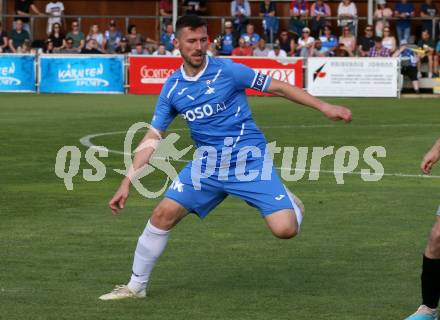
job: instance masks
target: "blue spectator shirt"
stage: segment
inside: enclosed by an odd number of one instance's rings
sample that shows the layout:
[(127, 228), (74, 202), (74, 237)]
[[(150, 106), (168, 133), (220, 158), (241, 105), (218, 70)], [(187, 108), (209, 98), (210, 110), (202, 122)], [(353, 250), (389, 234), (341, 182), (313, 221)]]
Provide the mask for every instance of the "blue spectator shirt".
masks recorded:
[(165, 45), (167, 51), (171, 51), (170, 52), (174, 50), (174, 46), (173, 41), (175, 37), (175, 33), (169, 34), (165, 32), (161, 35), (160, 42)]
[[(414, 9), (414, 5), (411, 3), (404, 3), (406, 4), (401, 3), (397, 3), (395, 9), (397, 12), (402, 13), (407, 13), (409, 17), (411, 13), (415, 11)], [(402, 28), (407, 28), (411, 27), (411, 21), (408, 19), (399, 19), (397, 22), (397, 27)]]

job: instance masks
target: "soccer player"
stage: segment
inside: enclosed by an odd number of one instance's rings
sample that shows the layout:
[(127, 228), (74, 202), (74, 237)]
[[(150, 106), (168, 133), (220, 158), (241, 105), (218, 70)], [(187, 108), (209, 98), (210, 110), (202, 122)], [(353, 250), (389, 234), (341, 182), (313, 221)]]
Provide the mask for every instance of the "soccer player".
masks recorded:
[[(318, 110), (332, 120), (351, 121), (351, 111), (343, 107), (329, 104), (314, 98), (300, 89), (257, 72), (243, 65), (234, 63), (226, 59), (207, 57), (208, 39), (206, 22), (196, 15), (180, 17), (176, 24), (176, 41), (184, 63), (165, 83), (158, 100), (151, 125), (135, 154), (131, 168), (113, 197), (108, 203), (114, 215), (124, 207), (129, 194), (130, 178), (136, 175), (136, 171), (148, 163), (163, 134), (174, 118), (179, 114), (186, 120), (198, 150), (204, 148), (209, 151), (187, 165), (180, 173), (166, 193), (164, 199), (158, 204), (138, 241), (134, 256), (131, 279), (127, 285), (118, 286), (111, 292), (100, 297), (101, 300), (108, 300), (145, 297), (147, 284), (156, 261), (165, 248), (171, 229), (191, 211), (203, 218), (229, 195), (235, 196), (244, 200), (250, 205), (259, 209), (269, 228), (276, 237), (285, 239), (294, 237), (298, 233), (304, 211), (303, 205), (282, 183), (273, 166), (269, 166), (269, 172), (263, 170), (268, 164), (260, 155), (265, 154), (266, 144), (265, 137), (254, 122), (246, 98), (245, 89), (249, 88), (278, 95)], [(204, 175), (198, 188), (192, 179), (194, 167), (205, 166), (207, 172), (212, 161), (216, 164), (210, 175)], [(258, 169), (261, 173), (251, 181), (245, 181)], [(248, 174), (238, 173), (244, 162)], [(238, 150), (253, 150), (251, 157)]]
[[(405, 319), (408, 320), (437, 320), (437, 311), (440, 295), (440, 207), (438, 208), (436, 222), (433, 227), (431, 233), (423, 258), (421, 279), (422, 295), (422, 304), (414, 314)], [(429, 152), (424, 157), (421, 164), (421, 169), (425, 174), (429, 174), (433, 166), (440, 158), (440, 139), (438, 139)]]

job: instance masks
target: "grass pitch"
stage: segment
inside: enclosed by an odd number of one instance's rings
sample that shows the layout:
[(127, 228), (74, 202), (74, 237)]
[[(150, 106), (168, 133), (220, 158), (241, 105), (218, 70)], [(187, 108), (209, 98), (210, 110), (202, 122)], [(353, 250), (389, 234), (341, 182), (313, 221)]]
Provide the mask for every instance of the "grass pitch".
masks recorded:
[[(362, 152), (367, 146), (378, 145), (386, 147), (387, 157), (380, 160), (388, 175), (378, 182), (364, 182), (359, 175), (345, 175), (345, 185), (338, 185), (332, 173), (321, 173), (319, 181), (308, 181), (307, 175), (301, 181), (285, 183), (305, 202), (306, 214), (300, 237), (286, 241), (274, 239), (255, 209), (238, 200), (229, 198), (203, 221), (192, 215), (179, 224), (173, 231), (166, 251), (159, 261), (152, 277), (146, 300), (102, 302), (96, 299), (115, 285), (127, 282), (137, 239), (158, 200), (144, 199), (133, 190), (127, 206), (117, 218), (112, 217), (106, 205), (122, 178), (112, 170), (124, 168), (123, 156), (111, 153), (103, 160), (107, 169), (106, 178), (99, 182), (85, 182), (81, 170), (91, 168), (84, 159), (86, 149), (78, 142), (81, 137), (96, 133), (125, 131), (136, 121), (150, 121), (157, 97), (81, 95), (25, 95), (1, 94), (0, 101), (0, 319), (249, 319), (400, 319), (413, 312), (420, 302), (419, 276), (422, 254), (438, 203), (438, 179), (394, 176), (394, 172), (418, 175), (421, 158), (439, 135), (440, 111), (438, 100), (350, 99), (328, 100), (352, 107), (354, 122), (348, 125), (333, 123), (314, 111), (300, 107), (278, 98), (250, 98), (254, 116), (269, 141), (276, 140), (278, 146), (355, 146)], [(68, 192), (54, 171), (56, 153), (64, 145), (78, 146), (82, 153), (80, 172), (73, 180), (74, 190)], [(124, 134), (95, 137), (91, 142), (116, 150), (122, 150)], [(153, 189), (162, 186), (163, 176), (154, 174), (144, 179), (144, 185)], [(332, 171), (334, 156), (323, 159), (322, 169)], [(184, 135), (179, 143), (182, 147), (191, 142), (187, 131), (179, 132)], [(186, 125), (178, 118), (171, 128), (182, 128)], [(368, 167), (361, 159), (357, 171)], [(433, 170), (433, 175), (440, 175), (438, 167)]]

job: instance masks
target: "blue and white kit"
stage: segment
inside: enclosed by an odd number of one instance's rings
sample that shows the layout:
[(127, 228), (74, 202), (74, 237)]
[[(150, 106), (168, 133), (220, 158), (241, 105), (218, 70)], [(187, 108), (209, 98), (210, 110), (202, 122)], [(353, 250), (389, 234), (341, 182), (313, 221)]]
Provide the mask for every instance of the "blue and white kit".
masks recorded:
[[(212, 154), (190, 162), (183, 169), (164, 196), (173, 199), (188, 210), (203, 218), (229, 195), (245, 200), (248, 204), (259, 209), (262, 215), (265, 216), (282, 209), (293, 209), (299, 213), (299, 209), (290, 196), (272, 165), (272, 158), (270, 161), (269, 172), (262, 170), (263, 166), (268, 165), (264, 158), (267, 143), (265, 137), (253, 120), (244, 89), (249, 88), (264, 92), (269, 86), (271, 78), (248, 67), (225, 59), (207, 57), (205, 67), (194, 78), (186, 75), (182, 65), (165, 83), (158, 100), (151, 126), (163, 132), (179, 113), (187, 122), (196, 148), (209, 148), (215, 151), (213, 159)], [(215, 165), (211, 175), (200, 178), (200, 188), (194, 186), (191, 174), (194, 165), (202, 166), (206, 170), (208, 160), (213, 160)], [(237, 176), (238, 168), (243, 159), (245, 153), (245, 171)], [(229, 150), (228, 165), (224, 164), (221, 155), (225, 150)], [(247, 181), (250, 173), (254, 173), (253, 180)], [(249, 152), (242, 152), (248, 148)]]

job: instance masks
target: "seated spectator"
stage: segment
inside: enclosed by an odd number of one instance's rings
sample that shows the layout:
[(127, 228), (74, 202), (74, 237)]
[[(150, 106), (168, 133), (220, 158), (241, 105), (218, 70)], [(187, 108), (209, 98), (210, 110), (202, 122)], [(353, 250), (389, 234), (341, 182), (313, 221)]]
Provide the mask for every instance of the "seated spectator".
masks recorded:
[(117, 28), (115, 20), (110, 20), (109, 25), (109, 29), (105, 31), (104, 36), (105, 36), (106, 44), (106, 48), (108, 53), (115, 53), (115, 51), (119, 44), (120, 38), (121, 40), (122, 35), (121, 31)]
[(287, 58), (287, 53), (282, 49), (280, 47), (279, 43), (275, 42), (273, 46), (273, 49), (269, 51), (269, 52), (267, 56), (269, 58)]
[(276, 4), (270, 0), (265, 0), (260, 3), (260, 11), (259, 16), (263, 18), (262, 22), (264, 33), (265, 40), (271, 43), (273, 43), (275, 36), (278, 32), (279, 26), (279, 20), (276, 14)]
[(31, 41), (29, 39), (25, 39), (22, 45), (17, 48), (17, 53), (22, 54), (27, 54), (31, 52)]
[(248, 18), (251, 14), (251, 8), (249, 3), (248, 0), (234, 0), (231, 2), (231, 6), (230, 10), (235, 30), (240, 34), (245, 30), (245, 28), (249, 21), (249, 18)]
[(418, 56), (414, 51), (407, 47), (407, 43), (406, 40), (401, 40), (399, 49), (393, 54), (393, 57), (397, 57), (400, 59), (401, 69), (401, 74), (410, 78), (415, 93), (419, 93), (419, 83), (417, 73), (417, 68)]
[(61, 29), (61, 25), (58, 23), (54, 23), (52, 27), (52, 31), (50, 35), (49, 34), (49, 38), (52, 42), (54, 48), (54, 52), (57, 52), (63, 49), (65, 45), (65, 38), (64, 34)]
[(129, 46), (133, 48), (139, 43), (143, 43), (144, 41), (143, 37), (139, 32), (138, 34), (136, 25), (132, 24), (128, 27), (127, 31), (128, 33), (126, 38), (127, 38)]
[(74, 47), (73, 44), (74, 44), (74, 40), (71, 38), (67, 38), (65, 41), (65, 45), (63, 49), (60, 50), (60, 53), (69, 54), (76, 54), (80, 52), (80, 50), (79, 49)]
[(318, 39), (319, 40), (315, 40), (314, 48), (313, 48), (312, 52), (311, 57), (324, 57), (328, 56), (328, 50), (327, 50), (322, 46), (322, 42)]
[(347, 26), (349, 28), (352, 35), (356, 35), (357, 15), (357, 8), (355, 4), (355, 3), (350, 0), (342, 0), (338, 6), (337, 14), (338, 18), (338, 26), (342, 27), (343, 31)]
[(309, 15), (309, 10), (307, 2), (304, 0), (292, 0), (290, 4), (290, 14), (291, 18), (289, 22), (289, 29), (297, 38), (301, 36), (302, 30), (306, 25), (306, 20)]
[(50, 1), (46, 6), (45, 11), (48, 16), (49, 16), (47, 26), (47, 33), (49, 36), (52, 32), (52, 26), (56, 23), (60, 24), (60, 27), (62, 24), (61, 17), (64, 13), (64, 6), (62, 2), (58, 1), (54, 0), (56, 1)]
[(97, 24), (91, 25), (89, 33), (86, 39), (87, 41), (91, 39), (94, 39), (96, 42), (97, 48), (101, 53), (104, 51), (106, 44), (106, 40), (104, 36), (99, 30), (99, 28)]
[(371, 57), (389, 57), (392, 55), (391, 54), (390, 50), (382, 46), (382, 38), (378, 37), (375, 37), (374, 40), (375, 44), (370, 50), (368, 56)]
[(311, 35), (316, 38), (320, 37), (320, 32), (325, 26), (330, 24), (330, 21), (327, 21), (326, 18), (331, 16), (331, 9), (329, 5), (325, 3), (324, 4), (324, 0), (316, 0), (316, 2), (312, 4), (311, 9), (310, 8), (312, 18), (311, 23)]
[(393, 15), (393, 13), (392, 9), (386, 6), (386, 0), (377, 0), (377, 9), (375, 10), (374, 17), (376, 19), (375, 30), (376, 36), (383, 37), (383, 31), (384, 27), (390, 27), (390, 19)]
[(216, 46), (217, 54), (219, 55), (230, 56), (232, 53), (233, 49), (237, 46), (237, 42), (236, 40), (237, 38), (233, 30), (233, 25), (231, 21), (226, 21), (224, 25), (224, 33), (222, 34), (214, 40), (214, 42)]
[[(262, 57), (267, 57), (269, 53), (269, 49), (267, 48), (266, 47), (266, 40), (265, 42), (264, 38), (261, 38), (258, 43), (257, 47), (253, 50), (253, 56)], [(279, 46), (279, 43), (276, 44)], [(283, 51), (285, 52), (284, 49)]]
[(260, 36), (256, 33), (254, 31), (254, 25), (251, 23), (249, 23), (246, 27), (246, 32), (240, 36), (245, 40), (246, 45), (252, 48), (252, 49), (256, 47), (260, 38)]
[(142, 43), (137, 43), (135, 47), (131, 52), (132, 55), (149, 55), (149, 54), (148, 50), (145, 49)]
[(385, 27), (383, 30), (384, 38), (383, 36), (382, 42), (383, 46), (391, 51), (391, 53), (392, 55), (395, 51), (397, 46), (396, 42), (396, 38), (392, 35), (391, 36), (391, 31), (390, 27)]
[(96, 40), (92, 38), (89, 38), (86, 43), (85, 47), (82, 49), (80, 53), (85, 54), (100, 54), (104, 53), (102, 51), (98, 49), (98, 44)]
[(156, 56), (172, 56), (171, 52), (167, 51), (165, 45), (161, 43), (160, 45), (159, 43), (158, 49), (151, 55)]
[(308, 57), (312, 55), (315, 40), (312, 36), (311, 38), (310, 32), (311, 32), (309, 28), (305, 27), (302, 31), (302, 37), (298, 38), (297, 55), (301, 57)]
[(280, 44), (280, 48), (284, 50), (287, 54), (289, 56), (294, 56), (296, 51), (296, 45), (294, 39), (290, 35), (287, 30), (282, 30), (279, 37), (276, 41)]
[(174, 42), (174, 47), (172, 52), (171, 52), (173, 56), (178, 57), (182, 56), (181, 55), (180, 50), (178, 48), (177, 42)]
[(120, 40), (119, 43), (118, 47), (115, 49), (115, 53), (120, 54), (127, 54), (131, 52), (131, 49), (128, 43), (128, 42), (127, 38), (123, 36)]
[(2, 23), (0, 21), (0, 53), (4, 53), (8, 51), (8, 40), (6, 32), (4, 31), (2, 27)]
[(438, 11), (437, 7), (433, 2), (432, 0), (425, 0), (425, 4), (422, 4), (420, 12), (420, 16), (427, 19), (422, 21), (422, 30), (428, 30), (431, 36), (433, 36), (433, 20), (431, 20), (437, 16), (438, 16)]
[(353, 51), (349, 50), (344, 44), (339, 44), (339, 45), (336, 51), (336, 57), (352, 57), (354, 56)]
[(340, 35), (339, 42), (339, 46), (343, 45), (344, 49), (350, 53), (350, 56), (354, 56), (354, 55), (356, 48), (356, 39), (351, 33), (351, 29), (347, 26), (346, 25), (343, 29), (343, 33), (341, 37)]
[(14, 18), (13, 27), (13, 29), (16, 29), (16, 21), (20, 20), (22, 23), (22, 29), (27, 31), (29, 35), (29, 39), (31, 39), (31, 34), (30, 19), (31, 11), (36, 14), (41, 16), (45, 15), (44, 14), (40, 12), (36, 5), (35, 5), (33, 0), (16, 0), (15, 2), (14, 0), (15, 6), (15, 14), (19, 16), (19, 17)]
[(9, 50), (13, 53), (17, 53), (17, 48), (21, 46), (26, 39), (30, 40), (30, 38), (29, 33), (25, 30), (23, 28), (23, 23), (21, 19), (19, 19), (15, 21), (15, 29), (14, 29), (10, 32), (9, 39)]
[(414, 17), (414, 12), (415, 12), (413, 4), (408, 2), (408, 0), (399, 0), (402, 2), (396, 3), (395, 10), (395, 16), (399, 18), (396, 23), (396, 27), (397, 35), (399, 42), (405, 39), (408, 44), (411, 32), (411, 17)]
[(67, 33), (66, 38), (72, 38), (73, 40), (73, 46), (74, 48), (78, 48), (80, 51), (85, 45), (85, 37), (84, 33), (80, 31), (78, 21), (73, 21), (71, 25), (72, 30), (71, 31)]
[(322, 48), (320, 51), (321, 53), (325, 53), (325, 56), (334, 56), (336, 55), (336, 51), (338, 47), (338, 40), (336, 36), (332, 34), (332, 29), (330, 25), (326, 25), (323, 30), (323, 34), (319, 39), (321, 43)]
[(197, 15), (203, 15), (206, 11), (206, 0), (184, 0), (183, 3), (183, 8), (186, 15), (192, 14)]
[[(423, 52), (418, 62), (418, 68), (420, 73), (421, 67), (421, 63), (427, 60), (428, 60), (428, 78), (432, 78), (434, 71), (434, 57), (435, 55), (434, 42), (431, 37), (429, 32), (427, 30), (423, 30), (421, 34), (421, 38), (418, 42), (417, 45), (422, 51)], [(437, 70), (434, 72), (437, 73)]]
[(252, 56), (253, 53), (251, 48), (247, 46), (245, 40), (242, 38), (240, 38), (238, 42), (238, 47), (235, 48), (232, 52), (232, 56)]
[(53, 42), (49, 39), (47, 39), (46, 43), (45, 41), (44, 53), (49, 54), (53, 53), (54, 51)]
[(166, 29), (165, 32), (163, 32), (160, 39), (162, 44), (164, 44), (167, 50), (171, 52), (174, 48), (174, 42), (175, 36), (172, 23), (170, 23), (166, 25)]
[(368, 56), (370, 50), (374, 45), (373, 30), (373, 26), (368, 24), (364, 30), (364, 35), (360, 39), (358, 48), (359, 56), (364, 57)]

